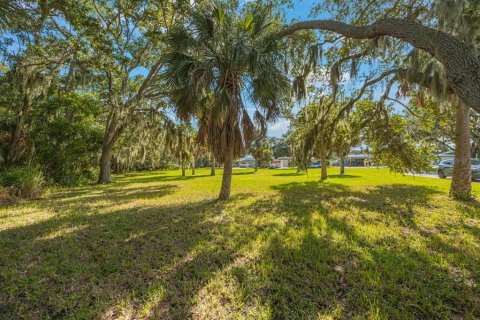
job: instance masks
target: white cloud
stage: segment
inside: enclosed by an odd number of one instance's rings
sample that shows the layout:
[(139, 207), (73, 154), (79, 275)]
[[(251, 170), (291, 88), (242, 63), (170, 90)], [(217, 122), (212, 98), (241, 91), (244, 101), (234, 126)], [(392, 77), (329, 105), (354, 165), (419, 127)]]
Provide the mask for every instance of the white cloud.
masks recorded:
[(281, 119), (275, 123), (269, 125), (268, 128), (268, 135), (271, 136), (279, 137), (283, 134), (287, 132), (288, 128), (289, 128), (290, 122), (288, 119)]

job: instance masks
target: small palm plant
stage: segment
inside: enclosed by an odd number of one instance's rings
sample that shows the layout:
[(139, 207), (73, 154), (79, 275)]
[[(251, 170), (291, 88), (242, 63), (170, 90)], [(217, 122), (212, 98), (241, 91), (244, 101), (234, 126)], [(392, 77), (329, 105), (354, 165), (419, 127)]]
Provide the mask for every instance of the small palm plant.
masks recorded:
[(273, 160), (273, 153), (269, 143), (267, 137), (262, 134), (262, 133), (257, 131), (254, 139), (249, 151), (252, 156), (254, 157), (255, 161), (255, 171), (258, 171), (258, 166), (262, 167), (263, 165), (268, 164)]
[(266, 122), (275, 120), (280, 114), (282, 104), (288, 101), (290, 90), (290, 84), (282, 65), (284, 60), (281, 55), (284, 43), (271, 40), (280, 25), (280, 21), (274, 18), (269, 9), (259, 5), (251, 10), (242, 10), (232, 5), (211, 3), (204, 6), (195, 8), (187, 22), (172, 32), (169, 43), (170, 50), (166, 57), (166, 69), (164, 74), (171, 92), (171, 97), (176, 107), (177, 115), (184, 121), (194, 116), (199, 118), (199, 139), (206, 142), (218, 162), (225, 164), (219, 199), (224, 200), (229, 198), (232, 173), (232, 164), (234, 159), (242, 155), (249, 146), (254, 137), (255, 126), (245, 106), (245, 97), (252, 101), (257, 109), (253, 117), (259, 127), (266, 128)]
[(186, 168), (192, 163), (192, 170), (194, 170), (193, 167), (195, 147), (195, 131), (193, 127), (187, 123), (183, 123), (175, 126), (171, 131), (172, 136), (168, 139), (171, 141), (169, 144), (172, 152), (180, 164), (182, 172), (182, 176), (186, 176)]
[(339, 111), (340, 104), (331, 101), (329, 97), (324, 96), (320, 98), (319, 103), (308, 104), (300, 110), (299, 115), (292, 123), (292, 127), (293, 131), (291, 135), (295, 142), (294, 153), (297, 160), (302, 167), (306, 167), (311, 158), (314, 154), (320, 157), (321, 165), (321, 180), (327, 179), (327, 173), (326, 166), (328, 153), (332, 152), (334, 134), (339, 122), (343, 120)]

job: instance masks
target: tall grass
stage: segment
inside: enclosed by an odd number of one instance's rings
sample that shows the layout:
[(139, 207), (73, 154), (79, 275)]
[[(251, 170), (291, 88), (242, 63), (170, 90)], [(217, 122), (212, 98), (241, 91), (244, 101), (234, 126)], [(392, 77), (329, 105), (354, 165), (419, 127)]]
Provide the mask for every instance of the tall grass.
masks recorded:
[(23, 198), (32, 199), (40, 197), (45, 185), (45, 180), (42, 172), (38, 168), (26, 167), (12, 167), (0, 174), (0, 185), (3, 189), (3, 194), (14, 198)]

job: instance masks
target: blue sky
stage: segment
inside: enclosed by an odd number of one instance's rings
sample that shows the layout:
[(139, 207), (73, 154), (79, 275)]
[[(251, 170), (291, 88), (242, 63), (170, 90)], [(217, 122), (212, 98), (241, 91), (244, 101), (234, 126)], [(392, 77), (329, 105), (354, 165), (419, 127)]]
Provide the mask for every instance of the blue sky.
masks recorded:
[(287, 9), (286, 12), (287, 16), (287, 20), (296, 19), (306, 19), (310, 16), (309, 15), (311, 9), (314, 5), (319, 3), (319, 1), (315, 0), (294, 0), (294, 8), (292, 9)]

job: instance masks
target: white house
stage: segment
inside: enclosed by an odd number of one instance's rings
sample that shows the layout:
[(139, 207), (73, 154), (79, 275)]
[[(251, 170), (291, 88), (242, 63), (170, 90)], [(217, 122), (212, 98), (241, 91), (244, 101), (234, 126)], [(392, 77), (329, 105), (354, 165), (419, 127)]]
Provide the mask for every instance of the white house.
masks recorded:
[(250, 155), (248, 155), (243, 158), (241, 158), (237, 161), (236, 162), (236, 166), (245, 167), (251, 167), (251, 168), (255, 167), (256, 161), (254, 157)]
[(345, 157), (345, 162), (346, 166), (359, 167), (369, 166), (368, 165), (371, 158), (371, 155), (367, 154), (350, 154)]
[(293, 160), (292, 159), (291, 157), (280, 157), (274, 160), (273, 161), (274, 166), (278, 169), (287, 168), (289, 167), (289, 161)]

